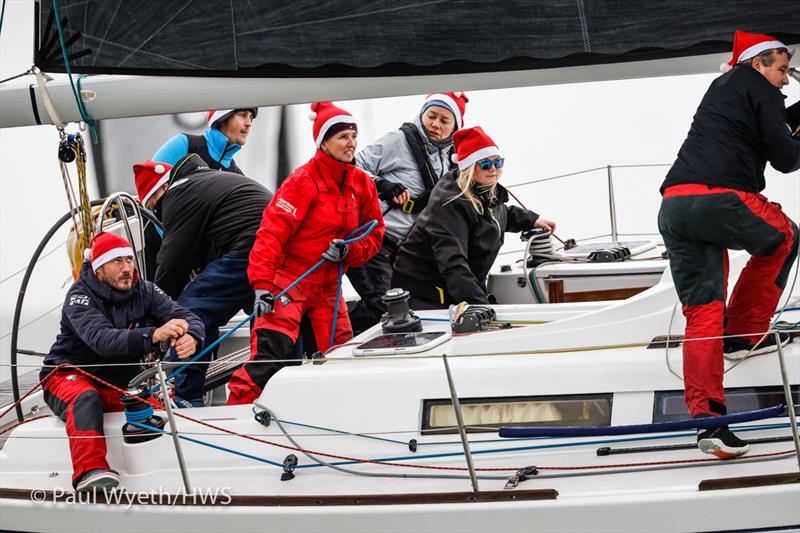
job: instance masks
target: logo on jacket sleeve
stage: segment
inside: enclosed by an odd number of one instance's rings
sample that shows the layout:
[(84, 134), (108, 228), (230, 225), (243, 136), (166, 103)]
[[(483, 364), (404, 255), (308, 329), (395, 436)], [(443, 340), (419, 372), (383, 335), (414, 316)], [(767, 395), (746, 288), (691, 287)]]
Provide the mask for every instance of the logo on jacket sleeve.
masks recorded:
[(283, 198), (279, 198), (276, 203), (276, 207), (277, 207), (292, 215), (296, 217), (296, 209), (293, 205)]
[(79, 305), (88, 306), (90, 302), (90, 299), (88, 295), (79, 294), (75, 294), (70, 296), (69, 305)]

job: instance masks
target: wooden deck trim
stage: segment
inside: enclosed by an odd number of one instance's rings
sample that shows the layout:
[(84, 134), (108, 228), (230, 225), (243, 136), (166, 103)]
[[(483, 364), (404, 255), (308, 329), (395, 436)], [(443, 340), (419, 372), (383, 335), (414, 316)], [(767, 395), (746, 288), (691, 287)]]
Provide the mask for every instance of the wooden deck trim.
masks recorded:
[[(221, 494), (214, 502), (173, 495), (172, 499), (164, 495), (160, 501), (170, 501), (169, 505), (203, 506), (321, 506), (407, 505), (520, 501), (555, 500), (559, 493), (553, 489), (538, 489), (534, 490), (513, 490), (474, 492), (456, 492), (392, 494), (330, 495), (286, 496), (231, 495), (229, 500)], [(0, 488), (0, 499), (24, 500), (31, 501), (32, 490), (24, 489)], [(98, 493), (96, 499), (92, 502), (90, 493), (81, 495), (81, 502), (114, 505), (128, 505), (128, 499), (124, 495), (118, 503), (114, 498), (108, 501), (103, 493)], [(71, 492), (57, 495), (49, 490), (42, 499), (42, 491), (36, 491), (38, 501), (52, 502), (57, 501), (65, 501), (76, 496)], [(144, 505), (168, 505), (159, 502), (159, 494), (152, 499), (157, 501)]]
[(727, 478), (711, 479), (701, 481), (698, 486), (698, 490), (702, 491), (757, 487), (788, 484), (796, 483), (800, 483), (800, 472), (787, 473), (751, 476)]

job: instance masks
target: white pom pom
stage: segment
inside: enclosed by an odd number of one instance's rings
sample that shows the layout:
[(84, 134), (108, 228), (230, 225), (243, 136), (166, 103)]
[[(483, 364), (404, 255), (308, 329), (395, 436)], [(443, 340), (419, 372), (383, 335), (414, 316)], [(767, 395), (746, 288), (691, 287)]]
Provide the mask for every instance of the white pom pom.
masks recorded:
[(91, 260), (91, 249), (87, 248), (88, 249), (84, 249), (83, 255), (86, 261)]
[(460, 98), (463, 96), (463, 92), (462, 91), (458, 91), (453, 93), (455, 97)]
[(451, 161), (455, 164), (459, 163), (458, 162), (458, 158), (456, 153), (455, 152), (451, 154)]
[(157, 174), (163, 174), (165, 171), (166, 170), (164, 166), (160, 164), (157, 164), (154, 169)]
[(727, 63), (721, 63), (719, 67), (720, 72), (724, 73), (729, 72), (732, 68), (732, 66)]
[(311, 111), (308, 116), (309, 120), (313, 122), (316, 118), (317, 117), (317, 113), (313, 111)]

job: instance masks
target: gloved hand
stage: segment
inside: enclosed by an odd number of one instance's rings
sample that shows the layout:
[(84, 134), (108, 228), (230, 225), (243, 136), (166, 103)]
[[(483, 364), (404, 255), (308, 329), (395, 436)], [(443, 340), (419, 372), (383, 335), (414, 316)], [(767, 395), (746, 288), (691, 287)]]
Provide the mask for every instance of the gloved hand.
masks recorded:
[(329, 261), (336, 263), (341, 262), (348, 253), (348, 245), (341, 239), (333, 239), (330, 243), (328, 249), (322, 255), (323, 258)]
[(274, 305), (274, 297), (270, 290), (256, 289), (253, 309), (256, 317), (260, 317), (273, 311)]
[(385, 202), (392, 203), (393, 199), (403, 193), (407, 189), (402, 184), (385, 179), (375, 180), (379, 198)]

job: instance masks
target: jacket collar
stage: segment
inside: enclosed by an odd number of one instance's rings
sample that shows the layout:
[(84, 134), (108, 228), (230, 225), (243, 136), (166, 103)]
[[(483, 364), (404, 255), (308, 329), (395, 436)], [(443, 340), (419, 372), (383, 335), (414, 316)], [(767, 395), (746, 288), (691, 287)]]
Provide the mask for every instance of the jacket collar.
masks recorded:
[(104, 303), (108, 303), (117, 306), (125, 303), (130, 300), (139, 288), (141, 283), (136, 273), (134, 278), (135, 280), (130, 290), (124, 292), (115, 289), (99, 280), (92, 269), (91, 262), (85, 261), (82, 266), (79, 278), (91, 293)]
[(344, 185), (342, 177), (345, 173), (349, 173), (355, 168), (353, 163), (343, 163), (334, 159), (318, 148), (313, 158), (313, 160), (318, 167), (320, 176), (324, 181), (329, 182), (337, 187)]
[(193, 173), (201, 171), (210, 170), (205, 161), (199, 155), (191, 153), (185, 156), (177, 162), (170, 172), (170, 176), (167, 191), (159, 198), (154, 207), (153, 212), (160, 220), (163, 215), (163, 203), (165, 199), (169, 194), (172, 187), (177, 181), (187, 178)]
[(227, 137), (217, 128), (208, 128), (204, 133), (205, 138), (209, 154), (225, 168), (229, 168), (232, 160), (235, 155), (243, 146), (234, 143), (230, 143)]
[(414, 118), (413, 122), (418, 129), (420, 135), (426, 147), (429, 154), (435, 154), (440, 151), (448, 151), (453, 145), (453, 133), (446, 139), (435, 141), (431, 140), (427, 132), (422, 123), (421, 114)]

